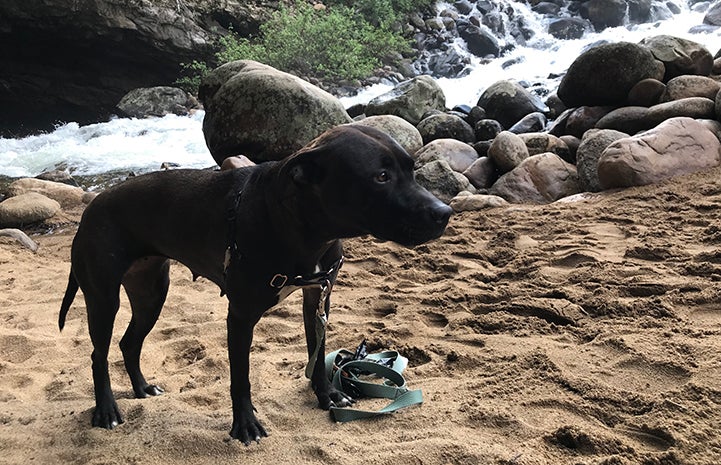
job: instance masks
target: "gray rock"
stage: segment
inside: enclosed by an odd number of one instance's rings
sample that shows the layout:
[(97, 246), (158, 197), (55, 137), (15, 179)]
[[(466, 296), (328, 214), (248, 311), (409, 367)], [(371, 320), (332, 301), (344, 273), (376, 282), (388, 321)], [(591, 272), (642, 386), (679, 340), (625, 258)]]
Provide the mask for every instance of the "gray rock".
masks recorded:
[(423, 145), (423, 139), (418, 129), (407, 121), (397, 116), (391, 115), (378, 115), (365, 118), (351, 124), (356, 125), (360, 125), (373, 127), (382, 131), (394, 138), (408, 153), (412, 155), (418, 151)]
[(581, 4), (580, 13), (582, 17), (589, 20), (597, 31), (601, 31), (609, 27), (616, 27), (622, 25), (626, 15), (627, 5), (626, 1), (622, 0), (590, 0)]
[(61, 208), (58, 202), (48, 198), (41, 194), (34, 192), (30, 192), (16, 196), (11, 197), (0, 203), (0, 227), (23, 226), (43, 221), (52, 217), (59, 212)]
[(642, 106), (649, 107), (660, 102), (662, 97), (666, 90), (666, 85), (662, 82), (656, 79), (649, 78), (639, 81), (629, 92), (627, 101), (630, 106)]
[(558, 95), (567, 107), (590, 106), (621, 105), (625, 104), (629, 92), (635, 84), (644, 79), (651, 78), (661, 80), (664, 72), (663, 66), (646, 47), (627, 42), (598, 45), (582, 53), (571, 65), (559, 86)]
[(665, 121), (653, 129), (639, 135), (614, 141), (601, 155), (598, 165), (598, 173), (600, 184), (605, 189), (653, 184), (662, 180), (715, 167), (721, 164), (721, 144), (714, 134), (701, 123), (691, 118), (679, 117)]
[(461, 117), (450, 114), (443, 113), (430, 116), (421, 120), (417, 126), (417, 130), (421, 134), (424, 145), (432, 141), (438, 139), (450, 138), (469, 143), (475, 142), (475, 134), (473, 128), (465, 121)]
[(546, 112), (548, 109), (541, 99), (532, 94), (517, 82), (509, 80), (502, 80), (494, 83), (484, 90), (477, 103), (478, 107), (485, 108), (488, 118), (497, 120), (505, 128), (509, 128), (528, 114), (536, 112)]
[(595, 106), (591, 107), (587, 106), (581, 106), (571, 111), (566, 122), (566, 133), (581, 138), (586, 131), (596, 126), (597, 123), (613, 109), (611, 107), (603, 106)]
[(529, 133), (519, 134), (519, 136), (526, 146), (530, 156), (548, 152), (556, 154), (566, 161), (571, 163), (571, 157), (568, 146), (564, 141), (557, 137), (547, 133), (537, 132), (535, 133)]
[(665, 102), (693, 97), (703, 97), (711, 100), (715, 99), (721, 87), (721, 83), (707, 76), (691, 75), (682, 75), (671, 79), (667, 82), (664, 93), (661, 98), (661, 102)]
[(437, 160), (445, 160), (454, 171), (461, 173), (467, 169), (478, 159), (478, 155), (473, 147), (467, 144), (454, 139), (437, 139), (426, 145), (416, 152), (415, 156), (416, 162), (416, 166), (420, 167), (430, 162)]
[(512, 170), (524, 160), (529, 157), (528, 149), (524, 141), (517, 135), (508, 131), (503, 131), (494, 139), (488, 151), (488, 156), (494, 163), (500, 173), (505, 173)]
[(264, 161), (281, 159), (297, 151), (323, 132), (337, 125), (352, 122), (340, 101), (328, 93), (297, 77), (258, 62), (243, 60), (229, 63), (214, 70), (204, 78), (198, 94), (206, 109), (203, 127), (206, 142), (214, 159), (220, 166), (226, 157), (243, 154), (256, 163)]
[(489, 119), (485, 118), (478, 121), (475, 125), (475, 136), (478, 141), (482, 141), (491, 140), (495, 138), (499, 133), (503, 131), (502, 125), (497, 121), (493, 119)]
[(508, 131), (518, 134), (537, 132), (543, 130), (547, 123), (547, 118), (542, 112), (534, 112), (525, 116), (508, 129)]
[(713, 66), (713, 57), (709, 51), (701, 44), (690, 40), (668, 35), (659, 35), (643, 39), (640, 43), (644, 46), (649, 49), (655, 58), (663, 63), (665, 68), (665, 73), (662, 80), (666, 82), (677, 76), (689, 74), (697, 75), (708, 76)]
[(485, 157), (480, 157), (471, 164), (462, 174), (470, 181), (472, 185), (478, 189), (486, 189), (492, 186), (492, 185), (497, 179), (496, 167), (489, 157), (483, 156)]
[(576, 167), (564, 161), (555, 154), (547, 153), (533, 156), (526, 159), (517, 167), (499, 178), (489, 191), (490, 194), (499, 196), (512, 203), (523, 203), (544, 204), (553, 202), (557, 200), (580, 192)]
[(458, 32), (460, 36), (466, 43), (469, 51), (473, 54), (479, 57), (493, 56), (498, 58), (501, 49), (498, 41), (492, 32), (486, 28), (475, 25), (467, 21), (459, 21), (457, 25)]
[(554, 37), (563, 40), (580, 39), (589, 27), (588, 22), (580, 18), (565, 17), (563, 18), (559, 18), (551, 21), (548, 26), (548, 33)]
[(453, 170), (446, 160), (436, 160), (424, 165), (415, 172), (415, 176), (418, 183), (429, 191), (443, 202), (448, 203), (457, 195), (463, 191), (473, 189), (468, 180), (461, 174)]
[(454, 212), (473, 211), (477, 211), (492, 208), (507, 206), (510, 203), (501, 197), (493, 195), (475, 194), (470, 195), (459, 195), (455, 197), (450, 201), (450, 205)]
[(366, 115), (370, 116), (387, 114), (399, 116), (414, 125), (418, 124), (426, 113), (431, 110), (445, 111), (445, 96), (441, 88), (433, 78), (425, 74), (399, 84), (394, 89), (371, 100), (366, 107)]
[(598, 161), (604, 151), (611, 143), (630, 136), (627, 134), (619, 131), (607, 129), (592, 129), (585, 134), (580, 144), (576, 153), (576, 165), (579, 179), (579, 183), (581, 190), (589, 192), (598, 192), (603, 190), (598, 177)]
[(155, 86), (157, 87), (141, 88), (135, 89), (127, 93), (118, 103), (117, 107), (122, 116), (138, 118), (143, 118), (153, 116), (164, 116), (170, 114), (183, 115), (187, 115), (192, 108), (196, 108), (198, 103), (183, 90), (175, 87), (163, 86)]

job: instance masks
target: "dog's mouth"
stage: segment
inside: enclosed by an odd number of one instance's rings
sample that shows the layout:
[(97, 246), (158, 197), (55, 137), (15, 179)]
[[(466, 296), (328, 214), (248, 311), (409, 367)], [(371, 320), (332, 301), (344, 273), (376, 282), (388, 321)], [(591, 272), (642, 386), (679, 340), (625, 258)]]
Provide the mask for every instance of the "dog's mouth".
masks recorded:
[(442, 236), (447, 225), (450, 215), (450, 208), (448, 208), (449, 212), (444, 212), (432, 221), (414, 222), (398, 221), (392, 229), (372, 234), (377, 238), (394, 242), (405, 247), (414, 247), (438, 238)]

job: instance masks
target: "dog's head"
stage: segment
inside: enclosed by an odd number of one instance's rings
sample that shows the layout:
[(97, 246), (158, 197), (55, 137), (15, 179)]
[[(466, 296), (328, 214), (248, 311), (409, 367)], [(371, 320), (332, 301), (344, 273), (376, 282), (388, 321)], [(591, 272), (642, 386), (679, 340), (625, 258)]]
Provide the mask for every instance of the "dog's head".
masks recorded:
[(331, 234), (339, 238), (371, 234), (381, 239), (388, 240), (407, 246), (414, 246), (439, 237), (444, 232), (452, 210), (415, 181), (413, 172), (414, 162), (410, 155), (391, 137), (374, 128), (357, 125), (343, 125), (327, 131), (305, 147), (283, 162), (281, 171), (294, 186), (294, 191), (306, 202), (314, 202)]

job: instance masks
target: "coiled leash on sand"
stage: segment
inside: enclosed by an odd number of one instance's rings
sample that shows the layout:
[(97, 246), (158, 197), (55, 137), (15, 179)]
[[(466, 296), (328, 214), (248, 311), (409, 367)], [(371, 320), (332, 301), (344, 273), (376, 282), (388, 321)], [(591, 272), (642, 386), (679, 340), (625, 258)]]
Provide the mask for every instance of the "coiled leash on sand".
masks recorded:
[[(365, 339), (354, 352), (343, 349), (328, 354), (325, 359), (326, 374), (336, 389), (343, 392), (353, 398), (365, 397), (384, 398), (393, 400), (387, 405), (376, 411), (365, 410), (350, 408), (331, 407), (330, 412), (335, 421), (345, 422), (389, 414), (406, 407), (421, 404), (423, 400), (421, 390), (409, 390), (402, 374), (408, 363), (408, 359), (402, 356), (396, 351), (386, 351), (374, 354), (367, 354)], [(382, 380), (381, 383), (372, 381), (373, 378)]]

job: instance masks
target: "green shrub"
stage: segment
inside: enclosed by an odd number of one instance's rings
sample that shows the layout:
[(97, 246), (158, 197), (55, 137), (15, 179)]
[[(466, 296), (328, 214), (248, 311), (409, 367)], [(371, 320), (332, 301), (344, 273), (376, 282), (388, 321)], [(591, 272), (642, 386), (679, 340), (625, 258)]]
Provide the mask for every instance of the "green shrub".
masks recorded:
[[(315, 10), (307, 1), (297, 0), (291, 7), (283, 7), (274, 13), (269, 21), (261, 25), (259, 37), (250, 39), (239, 36), (232, 31), (219, 40), (219, 51), (215, 54), (219, 64), (242, 59), (249, 59), (265, 63), (281, 70), (305, 77), (314, 77), (325, 80), (353, 79), (367, 77), (380, 66), (384, 57), (406, 52), (410, 50), (409, 42), (397, 30), (401, 18), (410, 11), (433, 4), (433, 0), (363, 0), (354, 2), (349, 0), (328, 0), (326, 10)], [(191, 71), (208, 72), (194, 62), (189, 67)], [(199, 81), (198, 77), (184, 80), (190, 84)]]

